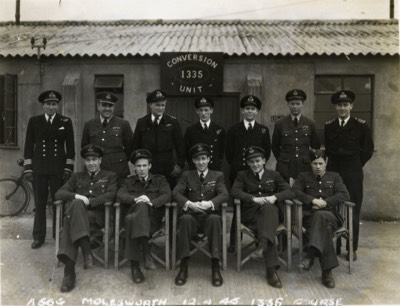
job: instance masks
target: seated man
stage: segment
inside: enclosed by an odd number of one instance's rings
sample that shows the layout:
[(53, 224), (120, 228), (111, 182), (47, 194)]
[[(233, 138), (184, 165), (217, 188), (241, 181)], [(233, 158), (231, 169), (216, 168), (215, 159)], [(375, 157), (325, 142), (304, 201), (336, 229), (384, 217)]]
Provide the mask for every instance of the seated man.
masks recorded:
[(280, 215), (278, 203), (287, 199), (292, 199), (294, 195), (289, 185), (281, 176), (278, 172), (266, 169), (264, 167), (266, 163), (265, 152), (261, 147), (251, 146), (245, 151), (245, 157), (250, 170), (240, 171), (232, 187), (231, 193), (232, 197), (241, 200), (241, 222), (248, 227), (256, 229), (266, 268), (266, 277), (268, 282), (272, 287), (281, 288), (282, 284), (276, 272), (279, 267), (279, 261), (275, 241), (276, 230), (279, 224)]
[(117, 189), (117, 175), (113, 172), (100, 169), (101, 159), (103, 152), (101, 147), (89, 144), (81, 150), (81, 155), (84, 159), (86, 171), (79, 173), (74, 173), (66, 183), (56, 192), (55, 199), (65, 201), (64, 224), (60, 236), (60, 247), (57, 256), (60, 261), (65, 264), (64, 276), (61, 288), (61, 292), (69, 292), (74, 288), (76, 279), (75, 270), (75, 265), (79, 246), (81, 248), (84, 258), (84, 269), (89, 269), (94, 266), (90, 243), (90, 228), (91, 224), (96, 223), (101, 226), (104, 226), (104, 203), (114, 200)]
[(175, 284), (179, 286), (184, 285), (188, 276), (188, 263), (190, 256), (190, 240), (200, 231), (204, 232), (207, 237), (212, 260), (212, 286), (221, 286), (223, 283), (223, 279), (220, 273), (219, 265), (220, 255), (222, 247), (222, 233), (221, 204), (228, 200), (228, 193), (225, 184), (223, 172), (209, 170), (208, 165), (210, 161), (211, 151), (210, 147), (205, 144), (196, 144), (189, 150), (189, 154), (197, 170), (185, 171), (177, 185), (172, 192), (173, 198), (181, 209), (177, 239), (178, 258), (181, 258), (180, 270), (175, 279)]
[(334, 288), (335, 284), (332, 275), (332, 269), (338, 265), (338, 262), (332, 241), (334, 233), (343, 223), (341, 216), (337, 211), (337, 205), (344, 201), (349, 200), (349, 194), (339, 174), (334, 172), (326, 172), (326, 156), (324, 150), (317, 150), (309, 153), (311, 164), (312, 172), (304, 172), (299, 175), (293, 186), (297, 199), (303, 203), (303, 227), (307, 230), (308, 236), (308, 243), (307, 254), (303, 260), (299, 265), (299, 269), (309, 270), (313, 264), (315, 256), (319, 257), (322, 274), (322, 281), (323, 285), (329, 288)]
[(144, 281), (144, 276), (140, 268), (140, 247), (142, 247), (144, 260), (144, 265), (145, 269), (157, 269), (150, 255), (149, 238), (161, 227), (164, 214), (164, 205), (171, 200), (171, 191), (168, 182), (164, 176), (150, 173), (152, 156), (149, 150), (143, 149), (138, 149), (131, 154), (130, 160), (134, 167), (134, 174), (125, 179), (117, 194), (117, 200), (121, 202), (124, 206), (128, 206), (128, 210), (124, 220), (124, 225), (126, 229), (125, 250), (124, 254), (125, 258), (131, 261), (131, 269), (133, 282), (140, 283)]

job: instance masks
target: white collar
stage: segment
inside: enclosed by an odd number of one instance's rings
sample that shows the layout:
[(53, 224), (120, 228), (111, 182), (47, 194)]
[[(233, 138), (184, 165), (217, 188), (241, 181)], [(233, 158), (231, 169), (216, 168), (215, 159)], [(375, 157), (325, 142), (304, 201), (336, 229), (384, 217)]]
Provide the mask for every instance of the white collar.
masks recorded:
[(341, 121), (344, 121), (344, 125), (342, 126), (345, 126), (349, 120), (350, 118), (350, 116), (345, 119), (338, 118), (339, 120), (339, 126), (341, 126)]
[[(151, 121), (152, 119), (153, 123), (156, 117), (152, 112), (151, 117)], [(163, 116), (163, 114), (161, 114), (158, 118), (159, 121), (157, 122), (160, 122)]]
[(255, 122), (255, 120), (251, 121), (253, 122), (248, 121), (245, 119), (243, 119), (244, 125), (247, 130), (249, 124), (251, 124), (252, 128), (254, 128)]
[(203, 172), (201, 172), (197, 170), (197, 173), (200, 178), (201, 173), (203, 173), (204, 177), (206, 177), (208, 173), (208, 168)]
[(300, 121), (301, 115), (300, 113), (298, 116), (293, 116), (291, 113), (290, 115), (293, 122), (295, 118), (299, 119), (297, 120)]
[(256, 175), (261, 178), (262, 178), (264, 171), (264, 169), (263, 169), (259, 172), (254, 174)]
[[(95, 172), (93, 177), (97, 176), (97, 175), (100, 171), (100, 169), (96, 172)], [(91, 176), (91, 172), (88, 171), (89, 176)]]
[(205, 123), (207, 126), (207, 128), (209, 128), (211, 121), (211, 119), (207, 120), (209, 121), (204, 122), (200, 120), (200, 123), (203, 128)]
[[(105, 118), (100, 115), (100, 120), (102, 124), (106, 118)], [(108, 118), (107, 119), (108, 123), (109, 123), (111, 119), (113, 116), (112, 116)]]
[(51, 117), (45, 113), (46, 122), (47, 121), (50, 119), (51, 124), (54, 119), (56, 114), (55, 114), (52, 116)]

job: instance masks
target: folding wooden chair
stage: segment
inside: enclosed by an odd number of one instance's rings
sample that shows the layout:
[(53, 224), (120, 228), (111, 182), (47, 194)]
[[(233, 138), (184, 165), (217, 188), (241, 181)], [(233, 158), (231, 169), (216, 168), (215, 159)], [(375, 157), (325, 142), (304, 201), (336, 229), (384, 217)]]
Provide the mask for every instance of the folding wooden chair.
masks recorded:
[[(333, 241), (335, 249), (337, 245), (337, 241), (343, 237), (348, 241), (349, 249), (348, 274), (351, 274), (351, 269), (353, 258), (353, 208), (355, 204), (351, 202), (345, 201), (338, 206), (338, 210), (342, 217), (344, 221), (342, 226), (334, 233)], [(303, 216), (302, 213), (302, 204), (298, 199), (294, 199), (295, 208), (294, 213), (293, 220), (294, 224), (292, 233), (298, 237), (299, 243), (299, 262), (301, 262), (303, 258), (303, 237), (306, 233), (306, 229), (303, 228), (302, 221)]]
[[(236, 211), (236, 220), (232, 220), (232, 222), (236, 222), (236, 239), (237, 271), (241, 271), (241, 266), (245, 264), (251, 257), (252, 251), (256, 250), (259, 241), (254, 230), (247, 227), (241, 223), (241, 211), (240, 209), (241, 201), (237, 199), (234, 199), (234, 203)], [(279, 251), (280, 255), (279, 258), (281, 262), (285, 265), (288, 271), (290, 270), (292, 259), (292, 250), (291, 219), (291, 206), (293, 202), (287, 199), (284, 203), (284, 218), (283, 223), (279, 224), (276, 230), (276, 235), (279, 240)], [(287, 239), (287, 246), (286, 244), (287, 252), (287, 256), (286, 260), (282, 257), (283, 249), (283, 241), (282, 234), (286, 233)], [(241, 241), (244, 233), (252, 240), (250, 242), (243, 246)], [(246, 256), (242, 259), (242, 254), (246, 252)]]
[[(101, 229), (102, 235), (102, 240), (97, 242), (101, 245), (92, 251), (94, 258), (104, 265), (104, 268), (108, 269), (109, 263), (109, 253), (110, 221), (110, 207), (112, 206), (112, 202), (107, 202), (104, 204), (105, 210), (105, 228)], [(64, 202), (59, 200), (55, 201), (53, 205), (56, 206), (56, 227), (55, 250), (55, 257), (58, 266), (59, 262), (57, 257), (58, 249), (59, 251), (60, 232), (62, 228), (63, 218), (63, 214)], [(97, 253), (101, 250), (104, 250), (104, 256), (102, 257)]]
[[(161, 228), (153, 234), (149, 242), (152, 246), (151, 256), (167, 270), (169, 270), (171, 265), (170, 264), (170, 214), (174, 215), (176, 208), (176, 203), (165, 203), (165, 214), (163, 220), (163, 224)], [(119, 260), (119, 253), (123, 248), (120, 244), (120, 240), (124, 235), (125, 229), (122, 227), (121, 229), (121, 204), (118, 202), (114, 204), (115, 210), (115, 244), (114, 269), (117, 270), (128, 261), (127, 259)], [(159, 256), (155, 250), (156, 249), (160, 248), (156, 241), (157, 239), (164, 237), (164, 260)]]
[[(221, 209), (222, 229), (222, 269), (225, 270), (227, 269), (227, 235), (226, 231), (227, 227), (226, 222), (226, 217), (227, 203), (222, 203)], [(191, 257), (195, 253), (199, 251), (211, 258), (211, 255), (208, 249), (208, 241), (207, 236), (203, 233), (199, 233), (190, 241), (193, 248), (190, 252)], [(177, 229), (177, 225), (178, 213), (176, 209), (173, 220), (172, 233), (172, 269), (176, 269), (176, 266), (180, 264), (180, 261), (176, 261), (176, 249)]]

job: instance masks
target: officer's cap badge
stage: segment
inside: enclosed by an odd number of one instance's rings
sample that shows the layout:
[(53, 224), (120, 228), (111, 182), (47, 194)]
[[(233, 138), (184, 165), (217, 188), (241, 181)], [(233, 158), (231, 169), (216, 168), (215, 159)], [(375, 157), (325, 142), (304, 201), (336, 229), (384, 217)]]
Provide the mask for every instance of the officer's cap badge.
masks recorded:
[(345, 92), (341, 92), (339, 97), (342, 99), (347, 98), (347, 96)]
[(293, 93), (294, 96), (297, 96), (298, 94), (297, 90), (294, 90)]
[(156, 97), (159, 98), (163, 97), (163, 94), (159, 91), (156, 92)]
[(207, 100), (203, 97), (200, 101), (200, 103), (207, 103)]
[(254, 149), (252, 148), (250, 148), (249, 151), (250, 154), (253, 154), (254, 153)]
[(56, 98), (56, 96), (54, 92), (50, 92), (49, 94), (49, 98)]
[(248, 102), (254, 102), (254, 100), (253, 96), (249, 96), (248, 98)]

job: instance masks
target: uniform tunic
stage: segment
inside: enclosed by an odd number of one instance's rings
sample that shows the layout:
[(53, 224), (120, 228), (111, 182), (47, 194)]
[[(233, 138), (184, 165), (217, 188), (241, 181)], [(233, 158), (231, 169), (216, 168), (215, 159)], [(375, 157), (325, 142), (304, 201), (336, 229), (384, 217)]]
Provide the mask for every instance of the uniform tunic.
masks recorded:
[[(225, 184), (223, 172), (209, 170), (202, 183), (196, 170), (190, 170), (184, 172), (181, 178), (172, 193), (173, 198), (181, 209), (181, 214), (179, 218), (179, 227), (177, 241), (178, 258), (182, 258), (190, 256), (190, 241), (195, 234), (200, 231), (204, 232), (207, 237), (212, 258), (220, 258), (222, 243), (221, 234), (222, 236), (222, 225), (220, 212), (222, 203), (227, 202), (228, 198), (228, 193)], [(187, 201), (197, 202), (206, 201), (212, 201), (214, 206), (214, 210), (208, 210), (204, 213), (193, 212), (189, 209), (186, 211), (182, 209)]]
[(313, 149), (320, 149), (320, 142), (316, 130), (315, 122), (303, 116), (300, 117), (297, 127), (295, 127), (291, 114), (275, 123), (274, 131), (272, 137), (272, 151), (277, 161), (276, 169), (287, 182), (291, 178), (297, 179), (299, 172), (310, 171), (309, 151), (310, 147)]
[(250, 146), (257, 146), (263, 148), (265, 152), (265, 157), (268, 161), (271, 151), (269, 129), (265, 126), (255, 122), (252, 131), (247, 131), (243, 121), (233, 126), (228, 130), (227, 135), (225, 154), (228, 162), (231, 167), (229, 180), (233, 183), (239, 171), (248, 169), (247, 163), (245, 159), (245, 150)]
[[(343, 202), (349, 200), (349, 194), (339, 174), (334, 172), (327, 172), (319, 179), (311, 172), (302, 172), (292, 186), (297, 198), (303, 203), (303, 225), (306, 230), (306, 234), (309, 241), (308, 246), (313, 246), (319, 251), (320, 255), (321, 270), (331, 269), (337, 266), (338, 262), (332, 241), (334, 233), (343, 223), (343, 220), (337, 209), (338, 205)], [(325, 200), (328, 204), (325, 208), (316, 210), (312, 209), (312, 201), (317, 198)]]
[[(75, 153), (74, 142), (74, 134), (71, 119), (56, 113), (51, 124), (48, 123), (44, 114), (42, 115), (31, 117), (28, 123), (25, 142), (24, 153), (25, 163), (24, 161), (25, 173), (33, 172), (33, 186), (35, 202), (35, 212), (33, 232), (33, 239), (44, 243), (46, 232), (46, 206), (48, 199), (48, 192), (49, 186), (52, 200), (54, 201), (56, 192), (62, 184), (63, 171), (73, 171)], [(53, 237), (55, 228), (55, 218), (53, 218)]]
[(342, 178), (350, 195), (350, 201), (355, 203), (354, 217), (353, 219), (354, 237), (353, 242), (355, 252), (358, 247), (360, 214), (361, 210), (363, 195), (363, 167), (372, 156), (374, 148), (374, 144), (372, 138), (370, 129), (364, 120), (350, 117), (347, 123), (344, 127), (340, 127), (338, 118), (328, 121), (325, 125), (325, 143), (326, 153), (329, 159), (327, 166), (327, 170), (331, 171), (338, 172)]
[[(139, 119), (134, 132), (133, 149), (148, 149), (152, 154), (152, 172), (155, 174), (159, 174), (164, 175), (171, 186), (175, 186), (175, 178), (171, 178), (171, 174), (174, 169), (174, 165), (176, 164), (183, 169), (185, 162), (185, 151), (183, 138), (179, 123), (176, 118), (175, 118), (164, 113), (157, 127), (151, 119), (151, 114), (149, 114), (144, 117)], [(174, 149), (176, 152), (176, 163), (174, 156)]]
[[(209, 166), (209, 169), (214, 170), (221, 171), (222, 167), (222, 162), (224, 155), (226, 133), (223, 127), (218, 125), (212, 121), (211, 121), (209, 126), (207, 130), (204, 130), (203, 126), (199, 122), (187, 128), (184, 137), (185, 146), (186, 152), (186, 156), (189, 156), (188, 152), (191, 147), (199, 143), (203, 143), (209, 145), (211, 149), (211, 154)], [(193, 162), (188, 157), (189, 167), (191, 169), (195, 169)]]
[[(267, 268), (279, 267), (279, 261), (276, 248), (275, 241), (276, 230), (283, 215), (281, 211), (280, 202), (288, 199), (292, 199), (294, 195), (289, 185), (281, 176), (278, 172), (265, 169), (260, 181), (251, 170), (240, 171), (232, 187), (231, 192), (232, 197), (241, 200), (241, 222), (252, 230), (255, 230), (261, 246), (263, 247), (265, 263)], [(263, 197), (276, 195), (277, 201), (273, 204), (269, 204), (261, 205), (253, 202), (253, 197)]]
[(100, 118), (100, 116), (85, 123), (82, 136), (81, 145), (82, 148), (89, 144), (97, 145), (103, 148), (104, 153), (101, 165), (102, 169), (112, 171), (118, 174), (120, 178), (124, 178), (130, 173), (128, 163), (130, 155), (133, 151), (132, 147), (133, 133), (129, 122), (116, 116), (112, 116), (112, 117), (105, 128), (103, 128)]
[[(113, 172), (104, 170), (100, 170), (92, 179), (87, 171), (79, 173), (74, 173), (71, 177), (56, 193), (56, 199), (61, 200), (66, 202), (65, 210), (63, 218), (64, 222), (60, 237), (60, 248), (58, 254), (59, 259), (62, 261), (66, 256), (75, 262), (78, 249), (73, 243), (82, 238), (90, 235), (90, 225), (95, 224), (102, 227), (105, 223), (105, 213), (104, 204), (109, 201), (114, 202), (117, 189), (117, 182), (118, 176)], [(76, 193), (85, 196), (91, 201), (87, 207), (82, 200), (75, 199)]]
[[(148, 178), (144, 184), (137, 176), (129, 176), (123, 183), (117, 194), (117, 199), (123, 206), (127, 207), (127, 212), (124, 225), (126, 230), (125, 247), (125, 258), (132, 260), (140, 260), (140, 241), (136, 238), (145, 237), (151, 237), (161, 226), (164, 215), (164, 205), (171, 200), (171, 191), (169, 185), (164, 176), (149, 174)], [(150, 200), (153, 206), (147, 204), (142, 202), (135, 202), (135, 198), (145, 194)]]

